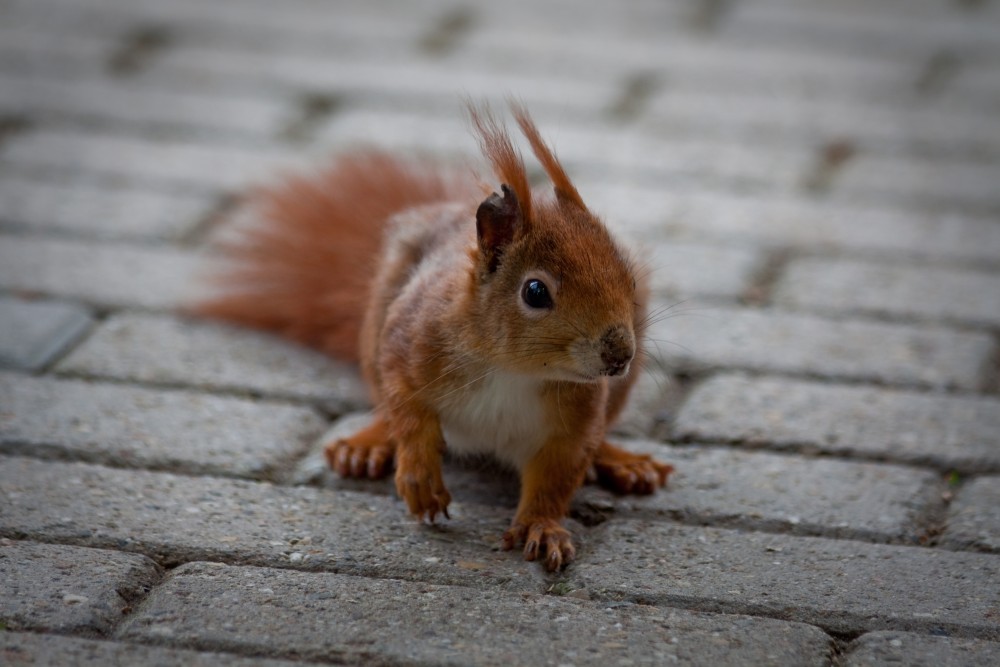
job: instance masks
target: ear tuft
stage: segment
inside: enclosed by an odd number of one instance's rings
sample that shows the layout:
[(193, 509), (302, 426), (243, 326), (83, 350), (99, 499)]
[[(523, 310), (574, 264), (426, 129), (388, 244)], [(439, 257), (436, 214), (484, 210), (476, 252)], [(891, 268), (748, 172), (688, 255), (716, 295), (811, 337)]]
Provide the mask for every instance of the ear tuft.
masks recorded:
[(506, 247), (523, 234), (526, 222), (523, 218), (517, 196), (511, 188), (505, 184), (501, 186), (503, 196), (494, 193), (481, 203), (477, 210), (476, 217), (479, 246), (489, 273), (494, 272)]
[(532, 150), (553, 183), (555, 195), (560, 204), (571, 205), (587, 210), (585, 204), (554, 153), (541, 137), (537, 128), (524, 106), (512, 100), (511, 107), (514, 115), (521, 129), (531, 146)]
[(468, 106), (469, 115), (475, 129), (483, 155), (490, 161), (497, 177), (516, 195), (515, 200), (520, 208), (520, 212), (524, 220), (530, 219), (532, 215), (532, 206), (531, 193), (523, 160), (521, 154), (513, 145), (504, 125), (498, 121), (487, 105), (480, 108), (470, 102)]

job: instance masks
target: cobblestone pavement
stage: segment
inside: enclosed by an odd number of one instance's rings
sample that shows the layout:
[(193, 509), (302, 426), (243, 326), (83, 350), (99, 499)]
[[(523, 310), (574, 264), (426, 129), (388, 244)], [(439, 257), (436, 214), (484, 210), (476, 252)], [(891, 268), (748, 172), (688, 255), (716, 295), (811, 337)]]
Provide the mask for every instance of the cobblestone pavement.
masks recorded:
[[(969, 0), (629, 0), (622, 2), (428, 0), (0, 0), (0, 663), (7, 665), (553, 664), (996, 665), (1000, 653), (1000, 2)], [(509, 94), (525, 101), (594, 209), (649, 253), (658, 305), (670, 309), (652, 333), (655, 356), (617, 433), (620, 443), (670, 460), (679, 471), (667, 490), (649, 498), (618, 497), (588, 486), (578, 496), (569, 523), (580, 545), (578, 562), (557, 576), (498, 548), (516, 498), (516, 479), (480, 466), (450, 464), (445, 474), (455, 500), (451, 522), (434, 528), (413, 523), (387, 482), (362, 484), (334, 479), (318, 450), (328, 429), (352, 429), (365, 419), (365, 396), (354, 369), (259, 334), (180, 317), (219, 244), (247, 214), (239, 195), (249, 187), (364, 142), (460, 162), (476, 156), (462, 108), (465, 96), (502, 103)]]

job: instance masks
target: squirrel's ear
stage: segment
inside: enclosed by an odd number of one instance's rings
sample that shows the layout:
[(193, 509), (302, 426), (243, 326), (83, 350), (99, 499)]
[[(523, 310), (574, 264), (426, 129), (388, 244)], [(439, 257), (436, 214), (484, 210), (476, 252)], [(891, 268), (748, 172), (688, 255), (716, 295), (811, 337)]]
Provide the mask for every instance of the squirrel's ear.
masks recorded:
[(493, 273), (497, 267), (504, 249), (512, 242), (521, 235), (525, 223), (517, 197), (505, 183), (501, 188), (504, 196), (494, 193), (481, 203), (476, 214), (477, 231), (479, 246), (489, 273)]

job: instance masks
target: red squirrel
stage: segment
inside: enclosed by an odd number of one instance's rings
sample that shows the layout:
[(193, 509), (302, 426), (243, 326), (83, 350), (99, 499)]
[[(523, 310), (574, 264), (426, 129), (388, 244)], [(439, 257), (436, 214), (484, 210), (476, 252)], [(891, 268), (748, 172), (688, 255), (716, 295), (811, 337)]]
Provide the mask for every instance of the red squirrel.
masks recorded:
[(329, 467), (344, 477), (382, 478), (395, 469), (395, 487), (414, 516), (432, 521), (447, 514), (451, 498), (442, 478), (442, 452), (489, 454), (520, 472), (520, 503), (501, 544), (506, 551), (522, 544), (526, 560), (542, 559), (548, 571), (559, 570), (575, 557), (571, 536), (561, 523), (573, 497), (589, 475), (620, 493), (651, 493), (664, 484), (673, 467), (607, 443), (606, 432), (623, 407), (641, 361), (648, 286), (630, 256), (589, 209), (524, 108), (512, 104), (513, 115), (553, 185), (553, 197), (531, 192), (522, 156), (492, 112), (469, 105), (469, 113), (483, 153), (501, 183), (500, 194), (476, 181), (425, 163), (412, 164), (375, 151), (348, 155), (317, 176), (295, 178), (261, 193), (262, 225), (248, 231), (223, 279), (224, 292), (199, 306), (201, 314), (276, 332), (359, 364), (375, 405), (375, 422), (352, 436), (326, 445)]

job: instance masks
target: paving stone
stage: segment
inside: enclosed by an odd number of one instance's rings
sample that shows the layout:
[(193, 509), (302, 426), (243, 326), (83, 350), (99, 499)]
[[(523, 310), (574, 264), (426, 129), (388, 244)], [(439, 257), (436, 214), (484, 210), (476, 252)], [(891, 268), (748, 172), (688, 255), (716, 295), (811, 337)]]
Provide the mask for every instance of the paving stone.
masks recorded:
[(969, 110), (965, 113), (956, 109), (948, 111), (918, 106), (881, 105), (838, 97), (814, 98), (758, 93), (747, 91), (736, 93), (724, 90), (704, 91), (679, 91), (669, 86), (652, 97), (642, 118), (643, 125), (656, 135), (673, 137), (700, 136), (731, 140), (803, 143), (818, 145), (835, 138), (848, 137), (864, 150), (887, 154), (960, 158), (995, 154), (1000, 148), (1000, 140), (992, 137), (990, 116)]
[(216, 652), (210, 653), (135, 644), (16, 632), (0, 632), (0, 653), (9, 667), (61, 665), (136, 665), (210, 667), (290, 667), (315, 663), (293, 662), (261, 658), (251, 658)]
[(898, 158), (860, 154), (839, 170), (831, 191), (835, 199), (843, 199), (849, 202), (876, 192), (889, 199), (901, 203), (917, 203), (924, 202), (985, 209), (995, 211), (1000, 204), (1000, 190), (995, 186), (1000, 178), (1000, 165), (995, 160), (983, 161), (956, 159), (921, 160), (917, 159), (902, 160)]
[[(910, 66), (908, 60), (876, 59), (856, 53), (830, 53), (812, 49), (774, 48), (771, 43), (746, 44), (704, 39), (704, 31), (664, 40), (662, 20), (645, 22), (644, 28), (655, 30), (655, 38), (639, 38), (633, 25), (616, 37), (613, 48), (595, 49), (593, 41), (576, 32), (570, 33), (542, 25), (527, 23), (515, 34), (505, 29), (500, 20), (477, 31), (467, 41), (467, 51), (490, 54), (491, 60), (520, 68), (535, 67), (553, 52), (575, 65), (578, 72), (587, 72), (592, 63), (616, 64), (640, 71), (654, 70), (668, 82), (665, 89), (681, 91), (721, 91), (759, 95), (764, 91), (794, 99), (825, 97), (883, 103), (897, 103), (912, 100)], [(604, 29), (600, 33), (602, 41), (609, 38)]]
[(932, 636), (901, 632), (874, 632), (865, 634), (851, 643), (842, 659), (845, 667), (873, 667), (890, 664), (903, 664), (913, 667), (989, 667), (1000, 662), (1000, 643), (954, 637)]
[(0, 297), (0, 368), (34, 371), (41, 369), (84, 335), (93, 324), (93, 319), (87, 309), (75, 304), (47, 301), (33, 301), (16, 298)]
[(863, 261), (841, 258), (802, 258), (792, 262), (783, 273), (775, 289), (774, 302), (780, 306), (838, 313), (856, 313), (947, 320), (988, 327), (1000, 327), (1000, 272), (993, 272)]
[(680, 188), (604, 184), (579, 178), (577, 185), (591, 206), (616, 227), (618, 219), (634, 235), (642, 239), (660, 241), (664, 237), (736, 244), (757, 244), (773, 247), (799, 247), (830, 252), (848, 252), (854, 255), (886, 255), (920, 259), (972, 261), (993, 264), (1000, 253), (1000, 228), (991, 217), (978, 217), (953, 212), (937, 213), (923, 209), (894, 206), (866, 206), (782, 197), (767, 197), (724, 191), (707, 192), (696, 187)]
[(965, 472), (1000, 471), (1000, 401), (993, 397), (955, 396), (869, 387), (832, 385), (779, 378), (756, 378), (728, 374), (710, 378), (693, 391), (680, 412), (673, 429), (673, 436), (682, 439), (735, 442), (780, 448), (813, 450), (827, 453), (933, 465), (941, 469), (957, 469)]
[(561, 78), (546, 75), (543, 70), (531, 69), (494, 73), (484, 77), (482, 70), (463, 63), (441, 64), (404, 56), (389, 62), (374, 61), (366, 58), (332, 58), (308, 53), (261, 53), (253, 49), (222, 49), (213, 45), (206, 47), (191, 47), (167, 53), (150, 67), (150, 77), (169, 75), (174, 80), (208, 77), (253, 88), (278, 86), (287, 90), (331, 90), (354, 99), (392, 105), (415, 105), (430, 109), (461, 109), (461, 99), (456, 91), (478, 100), (488, 99), (502, 104), (507, 91), (516, 91), (519, 98), (532, 108), (561, 109), (577, 115), (586, 112), (592, 117), (600, 114), (617, 91), (617, 82), (600, 77)]
[(140, 188), (115, 187), (109, 184), (37, 181), (12, 174), (0, 174), (0, 199), (5, 203), (0, 215), (0, 225), (9, 229), (107, 239), (158, 240), (177, 241), (207, 217), (217, 204), (213, 197), (189, 193), (169, 193)]
[(974, 548), (1000, 552), (1000, 476), (984, 476), (973, 479), (960, 489), (950, 508), (946, 529), (943, 535), (944, 543), (957, 548)]
[(272, 146), (260, 145), (249, 147), (220, 143), (212, 145), (202, 141), (173, 138), (136, 137), (63, 129), (30, 131), (10, 138), (0, 150), (0, 165), (50, 177), (77, 171), (86, 171), (112, 178), (125, 185), (171, 184), (197, 191), (237, 190), (262, 181), (284, 168), (302, 164), (306, 158)]
[(637, 369), (634, 363), (632, 372), (638, 372), (639, 376), (630, 392), (628, 400), (618, 419), (610, 426), (613, 432), (622, 436), (633, 437), (650, 436), (660, 425), (672, 421), (674, 406), (680, 401), (684, 388), (665, 369), (660, 367), (655, 361), (648, 360)]
[(48, 76), (99, 76), (105, 73), (110, 46), (106, 40), (77, 34), (63, 30), (56, 39), (51, 30), (39, 30), (20, 24), (16, 18), (0, 27), (0, 70), (23, 75)]
[(0, 515), (0, 535), (143, 552), (166, 564), (203, 560), (334, 571), (352, 574), (516, 590), (542, 591), (550, 585), (540, 565), (523, 561), (519, 553), (501, 552), (499, 541), (511, 518), (510, 510), (467, 504), (457, 494), (449, 508), (451, 520), (431, 528), (411, 519), (402, 501), (393, 497), (340, 490), (274, 486), (268, 483), (209, 477), (192, 477), (146, 471), (113, 469), (81, 463), (61, 463), (13, 457), (0, 461), (0, 500), (6, 510)]
[(146, 309), (172, 309), (193, 300), (197, 278), (204, 270), (204, 260), (194, 252), (168, 248), (119, 245), (81, 241), (13, 236), (0, 237), (0, 288), (36, 294), (79, 299), (101, 307), (136, 307)]
[[(0, 540), (0, 619), (8, 630), (26, 629), (44, 631), (104, 634), (116, 626), (131, 603), (151, 588), (159, 580), (159, 567), (145, 556), (77, 547)], [(7, 634), (0, 631), (0, 641)]]
[(0, 373), (0, 451), (6, 453), (82, 460), (128, 467), (142, 467), (241, 477), (273, 476), (293, 460), (324, 427), (324, 422), (312, 409), (184, 391), (165, 391), (79, 381), (24, 377)]
[(694, 296), (718, 297), (735, 300), (743, 293), (763, 264), (763, 256), (759, 251), (745, 248), (718, 246), (697, 243), (668, 241), (641, 246), (649, 256), (641, 260), (642, 265), (649, 273), (653, 293), (662, 297), (679, 299)]
[(272, 397), (314, 401), (336, 413), (367, 406), (367, 393), (356, 368), (319, 353), (262, 333), (199, 321), (189, 321), (167, 316), (122, 314), (110, 318), (83, 344), (57, 366), (57, 372), (93, 377), (256, 394)]
[(700, 446), (672, 447), (650, 441), (621, 439), (617, 442), (629, 450), (652, 455), (676, 467), (666, 488), (650, 496), (619, 496), (592, 486), (585, 487), (575, 502), (582, 512), (595, 511), (614, 515), (675, 518), (689, 524), (722, 526), (864, 540), (916, 542), (924, 534), (926, 517), (939, 510), (941, 489), (938, 474), (907, 467), (733, 450), (728, 448)]
[(567, 598), (500, 592), (333, 575), (192, 563), (178, 568), (118, 633), (128, 639), (324, 659), (381, 664), (594, 664), (737, 664), (741, 662), (779, 664), (824, 664), (830, 640), (814, 627), (765, 619), (695, 614), (683, 611), (635, 606), (612, 608)]
[(856, 7), (850, 11), (835, 12), (821, 3), (798, 3), (771, 0), (732, 7), (719, 29), (726, 39), (744, 37), (756, 43), (778, 43), (784, 46), (817, 50), (888, 56), (922, 56), (944, 44), (960, 44), (975, 52), (988, 52), (996, 47), (995, 35), (991, 35), (990, 24), (975, 9), (968, 11), (945, 2), (923, 2), (907, 3), (887, 2)]
[(0, 112), (23, 115), (38, 119), (80, 120), (122, 127), (157, 130), (176, 129), (202, 136), (234, 135), (238, 136), (265, 137), (275, 134), (290, 118), (291, 100), (284, 102), (268, 96), (215, 95), (168, 88), (160, 85), (154, 87), (134, 80), (110, 80), (106, 78), (63, 80), (33, 76), (0, 75)]
[(696, 528), (644, 521), (612, 520), (600, 526), (594, 535), (595, 551), (578, 560), (571, 575), (572, 581), (602, 599), (623, 599), (650, 604), (685, 607), (714, 612), (744, 613), (794, 619), (840, 633), (890, 629), (955, 634), (994, 640), (1000, 638), (1000, 590), (983, 584), (1000, 576), (1000, 559), (997, 555), (794, 536), (705, 528)]
[(108, 38), (117, 35), (139, 23), (165, 24), (178, 35), (180, 44), (211, 42), (254, 43), (235, 39), (234, 33), (245, 33), (250, 37), (269, 36), (273, 40), (277, 36), (285, 41), (285, 50), (296, 50), (300, 40), (314, 45), (320, 37), (326, 37), (328, 47), (335, 47), (341, 38), (359, 34), (366, 38), (403, 40), (412, 51), (412, 42), (435, 17), (426, 10), (448, 8), (441, 2), (427, 2), (420, 12), (410, 11), (406, 3), (392, 2), (381, 6), (393, 11), (374, 12), (359, 2), (342, 3), (336, 11), (324, 11), (314, 3), (289, 1), (280, 12), (266, 3), (241, 1), (233, 2), (220, 1), (209, 4), (180, 0), (167, 8), (154, 3), (122, 3), (115, 0), (88, 0), (78, 3), (50, 0), (40, 3), (9, 0), (19, 20), (37, 29), (72, 27), (83, 33)]
[(846, 320), (770, 310), (738, 309), (719, 306), (690, 312), (678, 311), (676, 316), (654, 321), (647, 333), (651, 353), (670, 367), (697, 372), (729, 368), (819, 376), (828, 379), (849, 379), (893, 384), (978, 389), (985, 383), (986, 369), (995, 347), (991, 335), (932, 326)]

